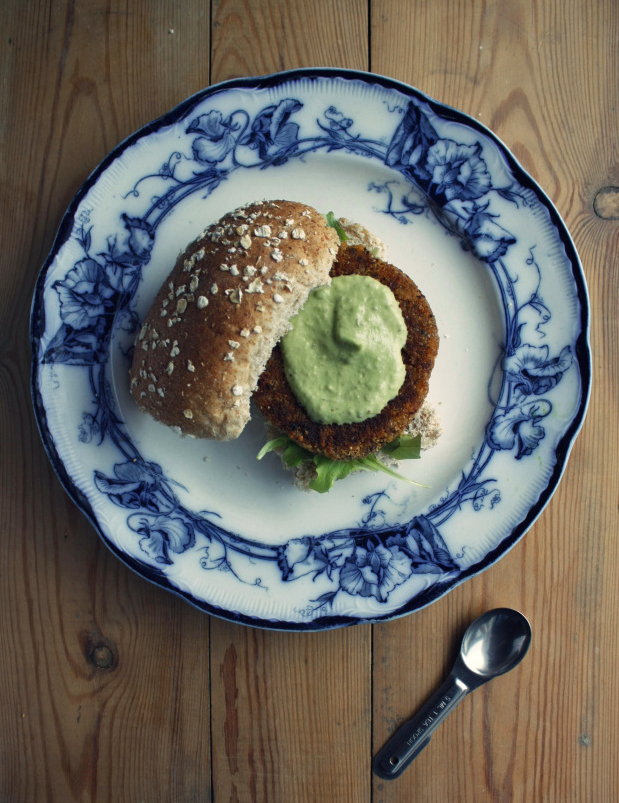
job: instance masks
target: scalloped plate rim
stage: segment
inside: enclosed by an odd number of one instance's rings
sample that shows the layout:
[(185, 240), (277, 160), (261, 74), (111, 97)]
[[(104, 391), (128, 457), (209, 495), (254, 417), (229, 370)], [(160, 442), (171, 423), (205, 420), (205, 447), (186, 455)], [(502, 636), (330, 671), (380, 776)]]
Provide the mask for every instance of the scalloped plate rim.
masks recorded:
[[(100, 162), (80, 186), (64, 214), (50, 250), (37, 279), (31, 307), (30, 341), (33, 357), (31, 369), (31, 391), (37, 425), (47, 455), (62, 486), (116, 557), (141, 577), (180, 597), (195, 607), (219, 618), (264, 629), (310, 632), (395, 619), (421, 609), (444, 596), (463, 582), (481, 573), (512, 549), (540, 515), (560, 482), (571, 451), (584, 420), (591, 392), (591, 359), (589, 339), (590, 314), (588, 292), (582, 266), (572, 238), (553, 202), (513, 155), (497, 135), (473, 117), (429, 96), (406, 83), (380, 75), (363, 71), (319, 67), (284, 71), (260, 76), (232, 79), (200, 90), (124, 139)], [(388, 90), (394, 89), (425, 103), (442, 117), (468, 126), (494, 142), (520, 183), (532, 191), (548, 212), (553, 226), (565, 248), (580, 305), (580, 332), (575, 344), (576, 361), (580, 370), (581, 388), (579, 407), (555, 449), (556, 463), (546, 486), (524, 519), (492, 550), (475, 565), (463, 570), (455, 581), (435, 585), (410, 600), (396, 611), (379, 616), (361, 618), (353, 616), (327, 615), (307, 621), (295, 622), (266, 619), (220, 608), (173, 586), (169, 580), (155, 568), (124, 553), (112, 543), (98, 523), (89, 502), (68, 474), (55, 446), (53, 435), (47, 426), (47, 418), (37, 384), (39, 364), (37, 346), (44, 327), (45, 313), (42, 301), (46, 276), (54, 259), (71, 234), (76, 213), (83, 199), (105, 170), (126, 150), (141, 139), (174, 122), (182, 120), (204, 99), (230, 89), (259, 90), (305, 78), (339, 78), (377, 84)]]

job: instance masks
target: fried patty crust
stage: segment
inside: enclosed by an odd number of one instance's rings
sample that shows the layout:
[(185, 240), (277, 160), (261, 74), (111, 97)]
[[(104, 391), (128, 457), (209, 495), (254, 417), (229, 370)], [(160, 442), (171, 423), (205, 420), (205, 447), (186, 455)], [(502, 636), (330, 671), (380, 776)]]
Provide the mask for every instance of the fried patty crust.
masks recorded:
[(396, 397), (389, 402), (380, 413), (362, 422), (339, 425), (314, 423), (293, 394), (286, 378), (282, 353), (279, 345), (274, 349), (260, 378), (253, 398), (259, 410), (268, 422), (309, 451), (337, 460), (359, 459), (377, 451), (402, 433), (420, 408), (428, 392), (430, 375), (438, 352), (439, 339), (435, 319), (427, 300), (413, 281), (398, 268), (373, 256), (362, 246), (348, 246), (344, 244), (340, 247), (337, 259), (331, 270), (331, 277), (358, 274), (372, 277), (390, 288), (400, 305), (408, 331), (407, 341), (401, 353), (406, 370), (405, 379)]

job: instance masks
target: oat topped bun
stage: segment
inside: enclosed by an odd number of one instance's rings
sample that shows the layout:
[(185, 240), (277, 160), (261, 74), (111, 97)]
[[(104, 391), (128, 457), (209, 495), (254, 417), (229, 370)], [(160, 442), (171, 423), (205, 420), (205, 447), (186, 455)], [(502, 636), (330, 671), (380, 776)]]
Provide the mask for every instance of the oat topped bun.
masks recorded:
[(131, 393), (141, 409), (157, 420), (188, 435), (225, 440), (238, 437), (250, 418), (249, 400), (276, 343), (289, 328), (289, 320), (305, 302), (311, 289), (330, 282), (329, 272), (339, 247), (338, 235), (315, 209), (300, 203), (279, 200), (254, 203), (231, 212), (209, 227), (185, 249), (158, 293), (136, 339), (131, 374)]

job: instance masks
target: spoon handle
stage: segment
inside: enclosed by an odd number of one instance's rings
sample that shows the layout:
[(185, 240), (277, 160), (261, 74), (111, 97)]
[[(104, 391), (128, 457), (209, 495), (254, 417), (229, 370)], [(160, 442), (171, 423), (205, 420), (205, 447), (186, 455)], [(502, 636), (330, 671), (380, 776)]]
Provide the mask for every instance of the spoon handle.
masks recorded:
[(374, 773), (385, 780), (396, 779), (427, 744), (432, 734), (438, 726), (470, 690), (467, 686), (452, 673), (443, 684), (411, 719), (404, 723), (388, 741), (375, 757), (373, 764)]

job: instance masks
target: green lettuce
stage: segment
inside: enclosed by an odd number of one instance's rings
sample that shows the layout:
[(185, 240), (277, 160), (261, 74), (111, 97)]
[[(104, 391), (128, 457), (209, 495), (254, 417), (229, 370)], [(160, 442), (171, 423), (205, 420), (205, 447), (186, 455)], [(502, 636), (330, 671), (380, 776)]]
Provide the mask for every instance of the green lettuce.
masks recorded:
[(403, 434), (390, 443), (382, 447), (382, 451), (391, 457), (398, 460), (407, 459), (420, 459), (421, 455), (421, 435), (415, 435)]
[[(381, 462), (374, 453), (363, 458), (344, 461), (336, 461), (324, 456), (310, 452), (286, 436), (282, 435), (267, 442), (257, 455), (258, 461), (271, 451), (281, 451), (284, 462), (293, 469), (308, 460), (314, 463), (317, 476), (309, 484), (309, 488), (319, 493), (328, 492), (337, 480), (342, 479), (351, 473), (359, 470), (380, 471), (390, 476), (420, 487), (427, 487), (406, 478)], [(419, 459), (421, 454), (421, 436), (403, 435), (381, 449), (395, 459)]]
[(332, 211), (327, 213), (326, 218), (327, 225), (335, 229), (339, 237), (341, 243), (345, 242), (349, 239), (344, 230), (337, 219)]

